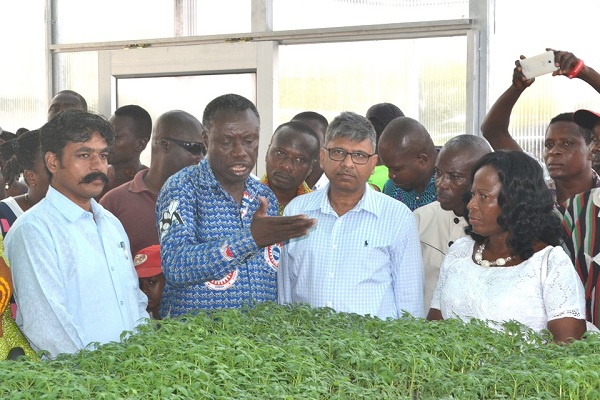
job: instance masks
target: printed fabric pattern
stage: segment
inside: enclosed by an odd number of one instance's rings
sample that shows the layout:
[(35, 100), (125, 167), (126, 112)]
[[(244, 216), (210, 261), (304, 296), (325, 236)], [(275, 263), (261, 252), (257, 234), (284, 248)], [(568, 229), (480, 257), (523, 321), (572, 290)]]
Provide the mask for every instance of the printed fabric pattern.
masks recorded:
[(383, 189), (383, 193), (391, 197), (395, 198), (403, 203), (412, 211), (418, 208), (433, 202), (437, 199), (435, 183), (434, 177), (432, 176), (425, 189), (422, 193), (417, 193), (415, 189), (410, 191), (406, 191), (396, 186), (392, 180), (390, 179), (386, 182)]
[(173, 317), (203, 309), (236, 308), (252, 305), (257, 302), (276, 301), (276, 272), (281, 250), (281, 245), (259, 248), (254, 241), (250, 229), (253, 217), (260, 205), (259, 197), (265, 197), (268, 201), (267, 215), (277, 216), (277, 199), (270, 189), (250, 176), (247, 180), (245, 192), (241, 205), (218, 183), (206, 159), (198, 164), (184, 169), (169, 178), (159, 195), (156, 208), (157, 223), (161, 245), (162, 268), (167, 281), (165, 286), (161, 303), (161, 317)]

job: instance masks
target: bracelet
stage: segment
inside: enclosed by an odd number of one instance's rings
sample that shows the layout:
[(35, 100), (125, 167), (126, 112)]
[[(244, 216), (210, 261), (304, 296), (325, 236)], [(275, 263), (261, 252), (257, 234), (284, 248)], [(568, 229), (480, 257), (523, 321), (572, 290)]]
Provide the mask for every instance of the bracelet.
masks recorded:
[(579, 59), (575, 66), (570, 72), (567, 76), (570, 79), (572, 79), (578, 76), (579, 72), (580, 73), (584, 66), (584, 63), (582, 59)]

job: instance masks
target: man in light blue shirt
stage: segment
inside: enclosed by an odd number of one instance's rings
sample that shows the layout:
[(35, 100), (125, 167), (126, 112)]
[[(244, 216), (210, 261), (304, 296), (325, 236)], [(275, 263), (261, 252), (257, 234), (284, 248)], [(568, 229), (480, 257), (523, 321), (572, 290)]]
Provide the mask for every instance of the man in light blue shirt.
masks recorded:
[(320, 154), (320, 163), (330, 183), (322, 190), (296, 197), (285, 208), (284, 215), (304, 214), (318, 221), (305, 237), (292, 239), (284, 245), (278, 275), (278, 303), (308, 303), (314, 307), (329, 307), (341, 312), (349, 312), (386, 318), (399, 318), (405, 311), (417, 317), (423, 317), (423, 266), (419, 238), (414, 216), (405, 205), (390, 197), (373, 190), (366, 184), (377, 163), (378, 156), (374, 154), (376, 138), (374, 128), (366, 118), (352, 112), (344, 112), (333, 120), (327, 130), (324, 147)]
[(126, 234), (120, 222), (92, 199), (101, 192), (107, 180), (107, 158), (109, 147), (114, 141), (114, 133), (107, 120), (102, 117), (79, 110), (68, 110), (62, 112), (42, 127), (40, 132), (42, 151), (45, 155), (45, 167), (52, 183), (45, 198), (16, 220), (5, 239), (6, 253), (11, 265), (17, 305), (17, 323), (35, 350), (47, 350), (51, 358), (61, 353), (73, 353), (95, 342), (103, 343), (119, 341), (123, 331), (133, 331), (137, 325), (149, 317), (146, 311), (147, 298), (139, 289)]

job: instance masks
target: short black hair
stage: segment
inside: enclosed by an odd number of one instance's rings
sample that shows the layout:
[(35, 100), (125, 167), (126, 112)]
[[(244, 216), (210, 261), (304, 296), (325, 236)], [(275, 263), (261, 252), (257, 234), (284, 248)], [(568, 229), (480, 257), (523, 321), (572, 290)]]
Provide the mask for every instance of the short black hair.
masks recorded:
[(589, 145), (592, 139), (592, 132), (591, 130), (580, 125), (575, 122), (574, 117), (574, 112), (569, 112), (563, 113), (557, 115), (551, 119), (547, 129), (546, 128), (546, 132), (551, 125), (558, 122), (571, 122), (577, 125), (580, 133), (584, 139), (586, 144)]
[(317, 133), (311, 127), (304, 123), (299, 121), (292, 121), (287, 122), (280, 125), (276, 128), (273, 135), (271, 139), (271, 145), (273, 140), (280, 130), (287, 127), (292, 129), (295, 131), (308, 134), (308, 135), (313, 137), (316, 141), (316, 145), (314, 149), (309, 149), (313, 160), (316, 160), (319, 154), (320, 144), (320, 139)]
[(0, 145), (0, 164), (6, 183), (10, 185), (22, 174), (25, 169), (34, 170), (35, 160), (41, 160), (42, 156), (40, 142), (40, 130), (34, 130), (23, 133), (16, 138), (5, 142)]
[(69, 94), (75, 96), (79, 101), (83, 108), (83, 109), (87, 111), (88, 107), (87, 102), (84, 97), (80, 94), (72, 90), (66, 89), (58, 92), (54, 97), (55, 97), (60, 94)]
[(114, 145), (115, 134), (111, 125), (105, 117), (85, 111), (73, 109), (69, 109), (61, 112), (40, 128), (40, 138), (42, 154), (49, 152), (55, 153), (60, 160), (62, 157), (62, 152), (65, 146), (70, 142), (79, 143), (88, 141), (97, 132), (106, 142), (108, 147)]
[[(485, 155), (474, 165), (471, 176), (471, 183), (476, 172), (483, 167), (488, 165), (494, 168), (497, 172), (502, 188), (498, 198), (498, 204), (501, 209), (501, 213), (497, 220), (499, 227), (509, 232), (507, 244), (522, 260), (526, 260), (534, 254), (533, 243), (541, 241), (553, 246), (558, 246), (561, 234), (561, 221), (554, 212), (554, 199), (544, 179), (542, 167), (535, 159), (523, 152), (499, 150)], [(475, 241), (482, 241), (486, 238), (474, 233), (470, 224), (464, 229)], [(465, 205), (470, 201), (472, 195), (470, 189), (465, 194)], [(468, 220), (468, 210), (465, 206), (465, 218)]]
[(294, 120), (304, 120), (308, 119), (317, 121), (325, 127), (325, 129), (328, 127), (329, 123), (327, 119), (322, 114), (312, 111), (305, 111), (297, 114), (292, 118), (292, 122)]
[(133, 119), (136, 125), (135, 130), (135, 134), (138, 139), (145, 139), (149, 141), (151, 136), (152, 130), (152, 120), (150, 114), (143, 108), (137, 105), (124, 105), (126, 106), (119, 107), (114, 113), (115, 116), (122, 117), (129, 117)]
[(203, 115), (202, 124), (205, 132), (209, 132), (214, 120), (216, 113), (220, 111), (227, 112), (242, 112), (249, 109), (254, 113), (260, 125), (260, 117), (257, 108), (251, 101), (244, 97), (236, 94), (226, 94), (218, 97), (209, 102), (205, 108)]

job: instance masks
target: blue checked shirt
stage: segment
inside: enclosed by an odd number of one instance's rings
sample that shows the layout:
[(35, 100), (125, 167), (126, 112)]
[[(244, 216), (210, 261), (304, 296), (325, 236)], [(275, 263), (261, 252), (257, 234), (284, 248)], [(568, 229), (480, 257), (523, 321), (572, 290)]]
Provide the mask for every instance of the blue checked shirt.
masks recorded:
[(414, 216), (406, 206), (392, 198), (367, 187), (361, 200), (352, 210), (339, 217), (328, 202), (328, 186), (322, 190), (300, 196), (292, 200), (284, 210), (284, 215), (304, 214), (316, 219), (317, 223), (306, 236), (290, 240), (284, 247), (278, 275), (278, 303), (308, 303), (314, 307), (329, 307), (342, 312), (349, 312), (386, 318), (397, 318), (405, 311), (417, 317), (424, 317), (423, 294), (423, 267), (419, 237)]
[(252, 218), (259, 206), (259, 195), (269, 200), (267, 215), (278, 216), (277, 200), (274, 194), (264, 185), (251, 177), (247, 178), (245, 193), (240, 206), (216, 179), (206, 159), (196, 165), (183, 169), (168, 179), (159, 194), (156, 207), (157, 219), (161, 248), (162, 269), (166, 279), (160, 310), (161, 317), (176, 316), (202, 309), (235, 308), (263, 301), (276, 301), (276, 269), (279, 262), (281, 246), (259, 248), (252, 237), (250, 230)]

